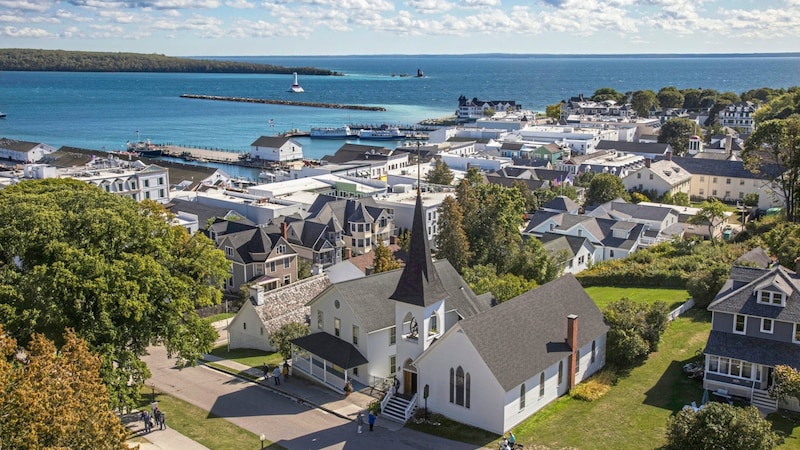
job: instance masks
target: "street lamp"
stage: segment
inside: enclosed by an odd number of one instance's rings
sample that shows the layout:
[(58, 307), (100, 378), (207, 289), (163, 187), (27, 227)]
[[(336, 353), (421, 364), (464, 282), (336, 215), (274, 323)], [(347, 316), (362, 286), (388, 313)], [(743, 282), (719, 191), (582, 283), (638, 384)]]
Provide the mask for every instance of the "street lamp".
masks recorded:
[(265, 449), (264, 448), (264, 443), (266, 440), (266, 436), (262, 433), (260, 436), (261, 446), (261, 450)]

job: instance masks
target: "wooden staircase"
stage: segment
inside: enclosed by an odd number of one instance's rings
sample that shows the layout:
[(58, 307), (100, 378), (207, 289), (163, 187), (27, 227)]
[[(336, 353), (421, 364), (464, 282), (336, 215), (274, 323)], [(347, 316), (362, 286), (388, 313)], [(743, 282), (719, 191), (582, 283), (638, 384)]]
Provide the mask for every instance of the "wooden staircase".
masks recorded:
[(778, 404), (777, 400), (772, 398), (768, 395), (767, 391), (761, 390), (753, 390), (752, 395), (751, 401), (751, 405), (755, 406), (761, 411), (768, 413), (774, 412), (778, 410)]
[(387, 418), (396, 422), (402, 423), (406, 423), (408, 418), (413, 414), (416, 407), (411, 409), (411, 413), (407, 419), (405, 413), (409, 406), (411, 400), (398, 395), (393, 395), (386, 393), (391, 396), (381, 411), (381, 418)]

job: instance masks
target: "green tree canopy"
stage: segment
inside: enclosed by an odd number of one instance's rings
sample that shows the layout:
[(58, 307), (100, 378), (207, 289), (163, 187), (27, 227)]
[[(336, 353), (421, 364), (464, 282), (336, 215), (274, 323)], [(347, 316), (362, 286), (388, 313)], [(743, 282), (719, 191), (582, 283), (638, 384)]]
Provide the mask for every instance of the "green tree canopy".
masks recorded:
[(171, 225), (170, 215), (159, 205), (150, 201), (140, 202), (110, 194), (85, 182), (71, 179), (25, 181), (0, 191), (0, 320), (11, 337), (23, 342), (39, 332), (59, 344), (65, 329), (72, 328), (102, 357), (101, 374), (114, 402), (129, 406), (138, 396), (138, 388), (150, 374), (140, 358), (150, 344), (163, 344), (170, 355), (177, 355), (179, 362), (195, 363), (202, 354), (210, 351), (216, 336), (214, 329), (195, 312), (196, 308), (218, 304), (221, 299), (220, 287), (228, 278), (229, 263), (212, 242), (200, 233), (190, 236), (183, 227)]
[(607, 339), (607, 353), (609, 361), (622, 367), (628, 367), (641, 361), (651, 352), (657, 350), (660, 339), (667, 327), (669, 309), (663, 301), (650, 304), (635, 303), (627, 298), (623, 298), (615, 302), (610, 303), (603, 312), (605, 318), (610, 327)]
[(701, 108), (702, 91), (699, 89), (691, 89), (687, 89), (681, 90), (681, 94), (683, 94), (684, 98), (683, 108), (690, 110), (697, 110)]
[(631, 199), (622, 181), (618, 176), (607, 173), (598, 173), (591, 180), (588, 190), (586, 200), (586, 205), (595, 205), (605, 203), (618, 198), (622, 198), (626, 200)]
[(429, 171), (426, 177), (428, 183), (443, 185), (449, 185), (453, 182), (454, 176), (453, 172), (451, 171), (446, 163), (440, 159), (436, 159), (433, 170)]
[(658, 138), (658, 143), (666, 143), (671, 146), (676, 155), (682, 156), (685, 155), (689, 147), (689, 141), (691, 136), (700, 134), (700, 128), (693, 120), (686, 118), (674, 118), (669, 120), (660, 127)]
[(618, 104), (624, 104), (627, 99), (625, 94), (619, 92), (612, 88), (608, 87), (604, 87), (596, 90), (590, 99), (597, 102), (600, 102), (608, 100), (612, 100)]
[(658, 107), (658, 100), (655, 93), (651, 90), (640, 90), (633, 93), (631, 103), (632, 107), (636, 112), (639, 117), (645, 118), (649, 117), (649, 112), (651, 107)]
[(662, 108), (679, 108), (683, 107), (684, 103), (684, 96), (677, 88), (672, 86), (662, 88), (658, 93), (657, 98), (659, 103)]
[(703, 409), (696, 411), (689, 409), (682, 410), (670, 418), (667, 425), (667, 443), (664, 450), (682, 450), (686, 449), (701, 450), (733, 449), (742, 450), (766, 450), (775, 448), (781, 441), (778, 435), (772, 431), (770, 422), (760, 416), (759, 410), (755, 406), (740, 407), (714, 402), (705, 405)]
[(793, 398), (800, 401), (800, 371), (788, 365), (777, 365), (774, 370), (773, 375), (773, 383), (768, 390), (770, 397), (783, 401)]
[(60, 349), (41, 334), (34, 334), (26, 348), (20, 349), (14, 339), (7, 334), (0, 325), (0, 411), (0, 442), (4, 448), (23, 450), (50, 449), (126, 449), (127, 430), (110, 406), (109, 394), (100, 376), (101, 358), (89, 351), (87, 343), (69, 328), (60, 339), (64, 343)]
[(284, 324), (277, 330), (270, 335), (270, 342), (279, 354), (286, 360), (290, 359), (292, 355), (291, 348), (291, 340), (305, 336), (309, 334), (310, 330), (307, 324), (296, 322), (290, 322)]
[(786, 119), (795, 114), (800, 114), (800, 87), (795, 87), (790, 89), (785, 93), (771, 98), (770, 101), (760, 107), (754, 114), (754, 119), (757, 124), (774, 119)]
[(488, 265), (478, 265), (464, 269), (463, 278), (474, 292), (479, 295), (484, 293), (491, 292), (500, 303), (529, 291), (537, 286), (536, 282), (510, 273), (498, 274), (494, 265), (490, 264)]
[(703, 202), (700, 206), (700, 210), (688, 220), (690, 224), (699, 225), (705, 225), (708, 227), (710, 240), (714, 241), (716, 237), (713, 231), (724, 221), (726, 209), (724, 204), (717, 199), (711, 199), (713, 200)]
[(562, 103), (555, 103), (557, 104), (546, 105), (545, 116), (557, 122), (560, 118), (561, 112), (561, 107)]
[(761, 175), (774, 184), (779, 191), (780, 196), (783, 200), (786, 211), (787, 221), (796, 221), (796, 211), (800, 189), (800, 115), (796, 114), (784, 119), (777, 119), (769, 120), (760, 124), (748, 139), (741, 156), (746, 168), (752, 172)]
[(514, 262), (509, 269), (509, 272), (522, 277), (527, 280), (532, 280), (541, 285), (553, 280), (559, 275), (559, 267), (556, 261), (544, 247), (541, 241), (535, 238), (524, 239), (521, 248)]
[(435, 238), (436, 248), (437, 246), (436, 257), (442, 259), (447, 259), (454, 268), (460, 272), (469, 264), (472, 256), (469, 247), (469, 242), (463, 227), (463, 212), (459, 203), (455, 198), (448, 196), (443, 201), (441, 206), (438, 211), (437, 226), (439, 231)]

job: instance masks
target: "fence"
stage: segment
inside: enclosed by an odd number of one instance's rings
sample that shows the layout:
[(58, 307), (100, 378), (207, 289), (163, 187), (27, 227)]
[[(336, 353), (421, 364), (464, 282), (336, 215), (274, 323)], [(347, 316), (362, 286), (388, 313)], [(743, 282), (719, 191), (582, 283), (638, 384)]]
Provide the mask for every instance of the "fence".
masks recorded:
[(674, 320), (685, 312), (692, 308), (695, 304), (694, 299), (690, 299), (684, 303), (679, 307), (671, 311), (668, 316), (668, 320), (670, 321)]

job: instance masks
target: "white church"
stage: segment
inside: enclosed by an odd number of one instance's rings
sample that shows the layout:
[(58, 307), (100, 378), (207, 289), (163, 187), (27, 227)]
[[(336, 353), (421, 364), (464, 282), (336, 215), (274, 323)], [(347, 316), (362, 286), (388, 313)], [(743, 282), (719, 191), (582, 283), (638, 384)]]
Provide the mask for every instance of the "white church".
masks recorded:
[(416, 409), (424, 407), (460, 422), (501, 434), (509, 430), (604, 366), (607, 328), (601, 313), (574, 277), (569, 274), (494, 307), (490, 296), (475, 294), (447, 260), (432, 261), (422, 209), (422, 193), (418, 192), (407, 264), (404, 268), (331, 285), (309, 302), (311, 334), (293, 341), (293, 373), (310, 378), (341, 393), (348, 381), (357, 389), (376, 384), (388, 385), (396, 378), (401, 385), (396, 396), (390, 391), (382, 401), (381, 417), (406, 422)]

